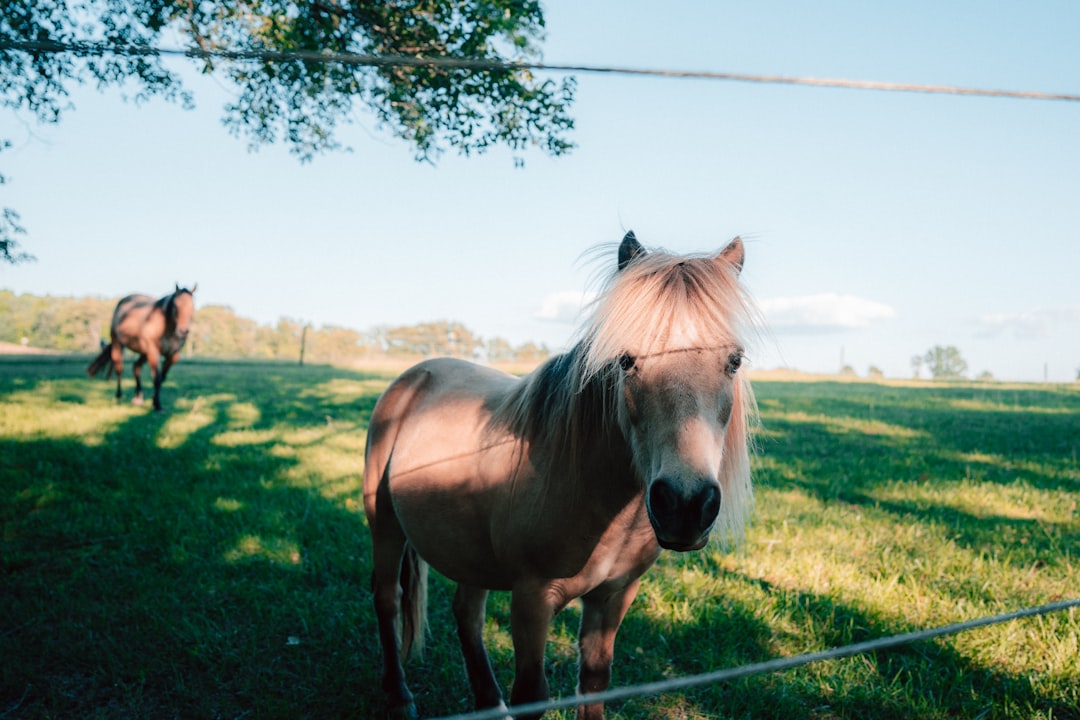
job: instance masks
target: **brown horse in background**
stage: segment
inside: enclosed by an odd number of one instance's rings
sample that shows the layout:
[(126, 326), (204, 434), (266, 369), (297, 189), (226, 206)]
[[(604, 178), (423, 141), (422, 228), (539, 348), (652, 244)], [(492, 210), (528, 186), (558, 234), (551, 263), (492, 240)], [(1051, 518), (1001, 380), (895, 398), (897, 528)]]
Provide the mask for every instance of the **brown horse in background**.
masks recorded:
[(161, 410), (160, 389), (166, 378), (169, 369), (178, 359), (187, 337), (194, 314), (194, 294), (197, 284), (189, 290), (176, 284), (175, 292), (157, 300), (147, 295), (133, 294), (120, 300), (114, 312), (111, 325), (111, 344), (104, 346), (101, 352), (88, 366), (88, 376), (93, 377), (109, 365), (109, 372), (115, 371), (117, 380), (116, 399), (121, 400), (121, 379), (123, 367), (123, 352), (125, 347), (140, 355), (132, 367), (136, 386), (133, 403), (140, 404), (143, 400), (140, 374), (142, 365), (149, 362), (153, 379), (153, 405), (155, 410)]
[(407, 371), (387, 388), (373, 411), (368, 433), (363, 490), (374, 555), (373, 594), (383, 657), (382, 687), (392, 714), (415, 718), (417, 710), (403, 673), (402, 658), (419, 649), (424, 639), (427, 565), (459, 584), (452, 607), (477, 708), (505, 707), (482, 640), (488, 590), (511, 591), (511, 631), (517, 668), (510, 699), (516, 705), (547, 699), (549, 691), (544, 666), (545, 646), (552, 618), (576, 597), (582, 600), (579, 646), (579, 718), (602, 718), (603, 705), (586, 697), (609, 687), (615, 635), (637, 591), (640, 578), (664, 549), (680, 552), (702, 549), (711, 535), (739, 536), (752, 501), (747, 437), (755, 403), (742, 365), (745, 333), (756, 326), (756, 312), (738, 280), (745, 249), (737, 238), (717, 254), (686, 256), (644, 249), (631, 232), (622, 240), (615, 269), (576, 345), (521, 379), (451, 357), (428, 360)]

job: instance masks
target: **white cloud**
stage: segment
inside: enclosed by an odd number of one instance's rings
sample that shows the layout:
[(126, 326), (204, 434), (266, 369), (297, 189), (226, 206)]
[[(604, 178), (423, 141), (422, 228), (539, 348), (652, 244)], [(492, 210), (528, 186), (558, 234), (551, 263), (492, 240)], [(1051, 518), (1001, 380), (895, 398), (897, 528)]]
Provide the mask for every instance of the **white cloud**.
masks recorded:
[(1011, 333), (1015, 339), (1026, 340), (1052, 337), (1065, 331), (1080, 332), (1080, 306), (1059, 306), (1055, 307), (1040, 308), (1014, 313), (991, 314), (980, 317), (978, 322), (981, 327), (980, 337), (997, 337), (1004, 333)]
[(896, 315), (893, 308), (885, 304), (859, 297), (834, 293), (812, 295), (768, 298), (758, 303), (766, 317), (769, 327), (775, 332), (800, 332), (815, 333), (839, 331), (865, 327), (875, 322), (890, 319)]
[(545, 298), (538, 311), (534, 314), (534, 318), (546, 321), (567, 324), (576, 324), (580, 321), (582, 309), (595, 298), (596, 292), (568, 291), (562, 291), (550, 294)]

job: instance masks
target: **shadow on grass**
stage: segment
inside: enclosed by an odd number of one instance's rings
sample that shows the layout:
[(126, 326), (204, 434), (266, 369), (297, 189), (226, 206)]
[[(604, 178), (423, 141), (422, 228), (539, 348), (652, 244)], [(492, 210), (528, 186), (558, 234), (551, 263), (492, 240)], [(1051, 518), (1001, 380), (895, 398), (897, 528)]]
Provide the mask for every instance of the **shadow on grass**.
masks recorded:
[[(178, 366), (164, 393), (166, 412), (133, 410), (95, 445), (68, 435), (62, 423), (64, 412), (115, 411), (104, 385), (52, 371), (3, 377), (0, 386), (6, 400), (16, 393), (41, 400), (62, 416), (54, 435), (0, 439), (0, 506), (3, 589), (0, 601), (0, 717), (370, 717), (378, 706), (378, 656), (368, 587), (370, 545), (361, 507), (362, 444), (350, 476), (325, 479), (281, 448), (280, 432), (327, 434), (328, 421), (362, 437), (382, 380), (366, 389), (373, 376), (327, 368)], [(243, 402), (258, 410), (245, 424), (231, 410)], [(171, 444), (161, 440), (192, 418), (198, 419)], [(242, 444), (218, 442), (228, 432), (251, 434)], [(317, 392), (320, 384), (346, 383), (350, 392)]]

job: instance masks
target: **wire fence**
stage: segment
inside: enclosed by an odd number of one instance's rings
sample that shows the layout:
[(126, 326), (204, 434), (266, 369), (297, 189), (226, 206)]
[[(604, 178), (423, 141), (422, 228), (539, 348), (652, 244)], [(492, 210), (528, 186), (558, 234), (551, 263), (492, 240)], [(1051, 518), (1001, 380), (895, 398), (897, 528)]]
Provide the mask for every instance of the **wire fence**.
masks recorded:
[(300, 62), (325, 63), (372, 67), (422, 67), (483, 72), (533, 71), (542, 72), (607, 74), (789, 85), (932, 94), (944, 94), (1018, 99), (1080, 102), (1080, 94), (1009, 90), (833, 78), (823, 78), (684, 70), (639, 68), (600, 65), (529, 62), (510, 62), (498, 59), (356, 54), (314, 50), (273, 51), (269, 50), (236, 50), (193, 48), (162, 48), (145, 45), (124, 45), (90, 42), (27, 41), (0, 39), (0, 51), (18, 51), (30, 53), (66, 53), (85, 57), (111, 55), (134, 56), (176, 56), (197, 59), (246, 60), (270, 63)]
[(809, 653), (700, 674), (613, 689), (597, 693), (518, 705), (508, 709), (496, 708), (438, 718), (437, 720), (493, 720), (574, 707), (585, 703), (613, 701), (655, 695), (743, 678), (755, 675), (782, 671), (821, 661), (839, 659), (880, 650), (895, 648), (913, 643), (1011, 621), (1080, 607), (1080, 598), (1054, 602), (1001, 614), (977, 618), (938, 627), (889, 636), (822, 651)]

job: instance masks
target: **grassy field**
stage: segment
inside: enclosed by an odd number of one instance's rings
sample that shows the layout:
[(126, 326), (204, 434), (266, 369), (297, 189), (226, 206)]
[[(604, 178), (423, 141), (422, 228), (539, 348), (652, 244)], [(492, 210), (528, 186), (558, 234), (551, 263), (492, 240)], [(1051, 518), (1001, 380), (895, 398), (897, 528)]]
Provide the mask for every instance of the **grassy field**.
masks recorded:
[[(0, 718), (365, 718), (379, 715), (378, 652), (368, 587), (369, 543), (361, 506), (360, 478), (366, 423), (388, 374), (274, 364), (181, 362), (163, 390), (164, 413), (112, 401), (111, 384), (84, 378), (84, 359), (21, 357), (0, 359)], [(935, 385), (763, 381), (755, 384), (762, 412), (756, 514), (744, 547), (731, 552), (715, 547), (687, 555), (665, 554), (649, 574), (617, 640), (614, 684), (625, 685), (762, 661), (1080, 595), (1080, 385)], [(608, 707), (613, 718), (1080, 718), (1080, 612), (1067, 611), (898, 649), (671, 695), (625, 701)], [(460, 713), (472, 707), (449, 613), (450, 583), (434, 576), (428, 654), (407, 669), (424, 715)], [(576, 609), (557, 618), (548, 652), (554, 694), (574, 692)], [(508, 599), (500, 593), (489, 602), (488, 644), (504, 688), (512, 681)]]

